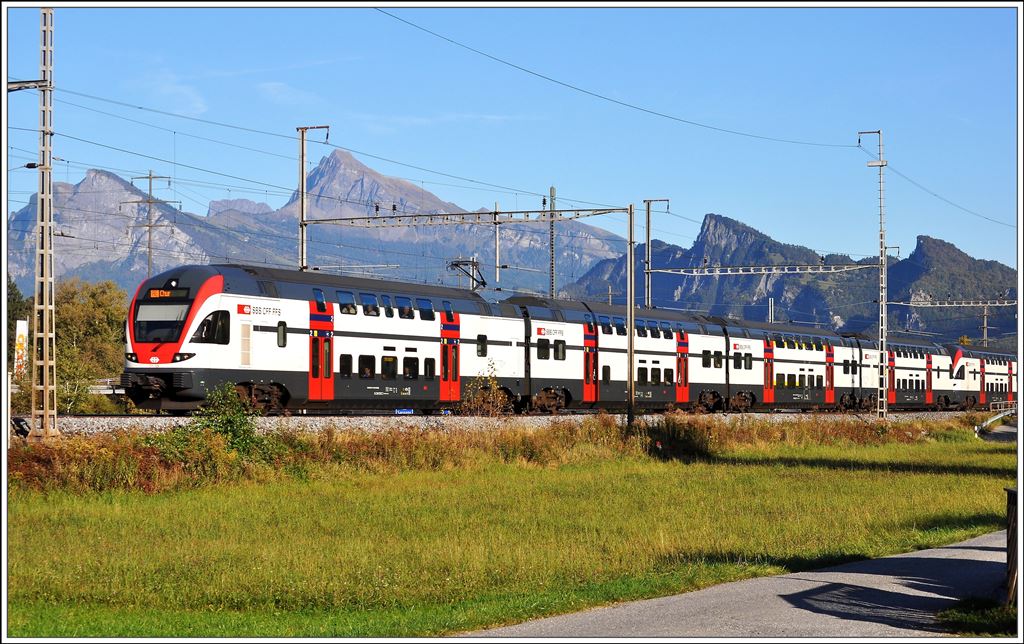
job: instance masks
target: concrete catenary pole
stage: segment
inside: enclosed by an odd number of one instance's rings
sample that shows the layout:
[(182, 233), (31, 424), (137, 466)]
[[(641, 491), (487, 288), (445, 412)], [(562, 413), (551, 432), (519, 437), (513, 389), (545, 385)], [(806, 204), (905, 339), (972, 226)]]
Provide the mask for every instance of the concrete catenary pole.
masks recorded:
[(32, 391), (32, 425), (29, 436), (30, 440), (39, 441), (59, 436), (57, 422), (54, 282), (52, 171), (52, 140), (53, 134), (52, 107), (53, 79), (53, 9), (44, 7), (41, 11), (41, 46), (39, 95), (40, 119), (39, 183), (37, 205), (37, 237), (36, 270), (33, 311), (34, 369)]
[(628, 219), (627, 226), (628, 230), (626, 280), (627, 292), (626, 297), (627, 329), (627, 426), (633, 426), (635, 417), (634, 338), (634, 317), (635, 313), (634, 290), (635, 274), (634, 259), (634, 207), (631, 203), (628, 209)]
[(887, 164), (884, 158), (883, 136), (881, 130), (858, 132), (858, 135), (869, 134), (878, 134), (878, 159), (868, 162), (868, 167), (878, 167), (879, 215), (879, 332), (879, 354), (877, 400), (876, 414), (879, 419), (883, 420), (887, 418), (888, 403), (887, 396), (887, 384), (888, 354), (886, 346), (887, 324), (887, 251), (885, 232), (884, 188), (884, 168)]
[(553, 300), (555, 297), (555, 284), (556, 280), (555, 273), (555, 238), (554, 227), (556, 204), (555, 206), (556, 194), (556, 188), (551, 185), (549, 194), (550, 198), (549, 209), (550, 207), (549, 226), (549, 242), (550, 264), (549, 268), (550, 274), (549, 295)]
[(299, 271), (308, 271), (307, 240), (306, 203), (306, 178), (305, 167), (306, 145), (306, 131), (314, 129), (329, 129), (329, 125), (321, 125), (317, 126), (305, 126), (296, 128), (300, 135), (299, 156), (299, 183), (298, 187), (299, 197)]

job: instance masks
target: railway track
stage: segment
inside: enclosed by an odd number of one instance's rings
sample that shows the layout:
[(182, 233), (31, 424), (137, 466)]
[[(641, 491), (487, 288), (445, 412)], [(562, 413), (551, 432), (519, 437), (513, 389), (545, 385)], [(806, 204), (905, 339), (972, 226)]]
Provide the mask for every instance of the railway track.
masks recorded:
[[(581, 422), (593, 416), (593, 412), (568, 414), (528, 416), (482, 417), (446, 415), (424, 416), (367, 414), (313, 416), (297, 415), (256, 418), (259, 431), (318, 431), (331, 427), (337, 430), (383, 431), (393, 429), (444, 429), (448, 430), (471, 429), (496, 429), (506, 427), (511, 423), (521, 427), (545, 427), (554, 422)], [(59, 430), (66, 435), (87, 435), (122, 431), (159, 432), (189, 423), (189, 417), (129, 415), (104, 415), (100, 416), (60, 416)], [(772, 422), (783, 422), (806, 418), (835, 418), (835, 413), (767, 412), (753, 414), (725, 413), (713, 415), (727, 422), (738, 422), (751, 417)], [(950, 411), (946, 412), (889, 412), (894, 420), (939, 419), (952, 418), (969, 412)], [(870, 414), (845, 414), (851, 418), (858, 418), (868, 423), (874, 419)], [(636, 418), (649, 421), (657, 420), (661, 415), (641, 415)], [(624, 415), (615, 414), (617, 421), (624, 422)]]

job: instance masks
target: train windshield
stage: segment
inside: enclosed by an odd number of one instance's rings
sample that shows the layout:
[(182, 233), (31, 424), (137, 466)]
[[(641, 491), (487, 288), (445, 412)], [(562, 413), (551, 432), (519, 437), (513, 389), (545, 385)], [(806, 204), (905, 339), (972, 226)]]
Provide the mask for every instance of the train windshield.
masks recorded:
[(138, 305), (134, 321), (134, 342), (165, 342), (178, 340), (183, 329), (190, 305), (189, 303), (167, 303), (151, 304), (147, 303)]

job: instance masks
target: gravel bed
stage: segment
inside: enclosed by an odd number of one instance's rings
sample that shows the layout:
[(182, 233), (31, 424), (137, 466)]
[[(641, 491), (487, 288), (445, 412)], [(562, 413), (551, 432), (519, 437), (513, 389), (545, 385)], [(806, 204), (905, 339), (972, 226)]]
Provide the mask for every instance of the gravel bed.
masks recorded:
[[(294, 416), (257, 418), (257, 428), (263, 432), (290, 430), (318, 432), (332, 426), (337, 431), (380, 431), (392, 429), (457, 431), (465, 429), (498, 429), (512, 423), (520, 427), (542, 428), (556, 422), (581, 423), (593, 414), (574, 414), (553, 416), (521, 416), (497, 418), (450, 416)], [(66, 435), (87, 435), (126, 430), (141, 432), (162, 432), (190, 422), (188, 417), (154, 416), (101, 417), (68, 417), (59, 417), (59, 430)], [(857, 418), (869, 422), (875, 420), (874, 412), (858, 414), (812, 414), (785, 412), (750, 414), (715, 414), (716, 418), (728, 423), (733, 423), (748, 419), (778, 423), (810, 418)], [(944, 420), (961, 415), (966, 412), (900, 412), (890, 414), (890, 418), (897, 422), (923, 419)], [(636, 418), (655, 422), (660, 415), (637, 416)], [(620, 423), (625, 421), (624, 415), (613, 415)]]

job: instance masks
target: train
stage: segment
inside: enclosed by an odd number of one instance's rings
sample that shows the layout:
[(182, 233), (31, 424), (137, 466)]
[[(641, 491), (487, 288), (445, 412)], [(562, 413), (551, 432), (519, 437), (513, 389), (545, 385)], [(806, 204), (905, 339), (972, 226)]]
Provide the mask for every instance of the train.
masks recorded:
[[(200, 407), (212, 390), (228, 382), (265, 413), (330, 413), (361, 412), (425, 414), (459, 411), (482, 388), (518, 412), (559, 412), (563, 410), (624, 410), (628, 403), (626, 306), (518, 295), (494, 302), (466, 289), (235, 264), (183, 265), (145, 280), (136, 291), (127, 314), (125, 367), (120, 383), (136, 407), (183, 415)], [(876, 408), (881, 360), (888, 408), (900, 410), (979, 409), (1016, 398), (1017, 356), (956, 344), (940, 344), (920, 337), (889, 335), (884, 356), (874, 338), (791, 324), (763, 323), (656, 308), (636, 308), (634, 328), (634, 410), (643, 411), (871, 410)]]

